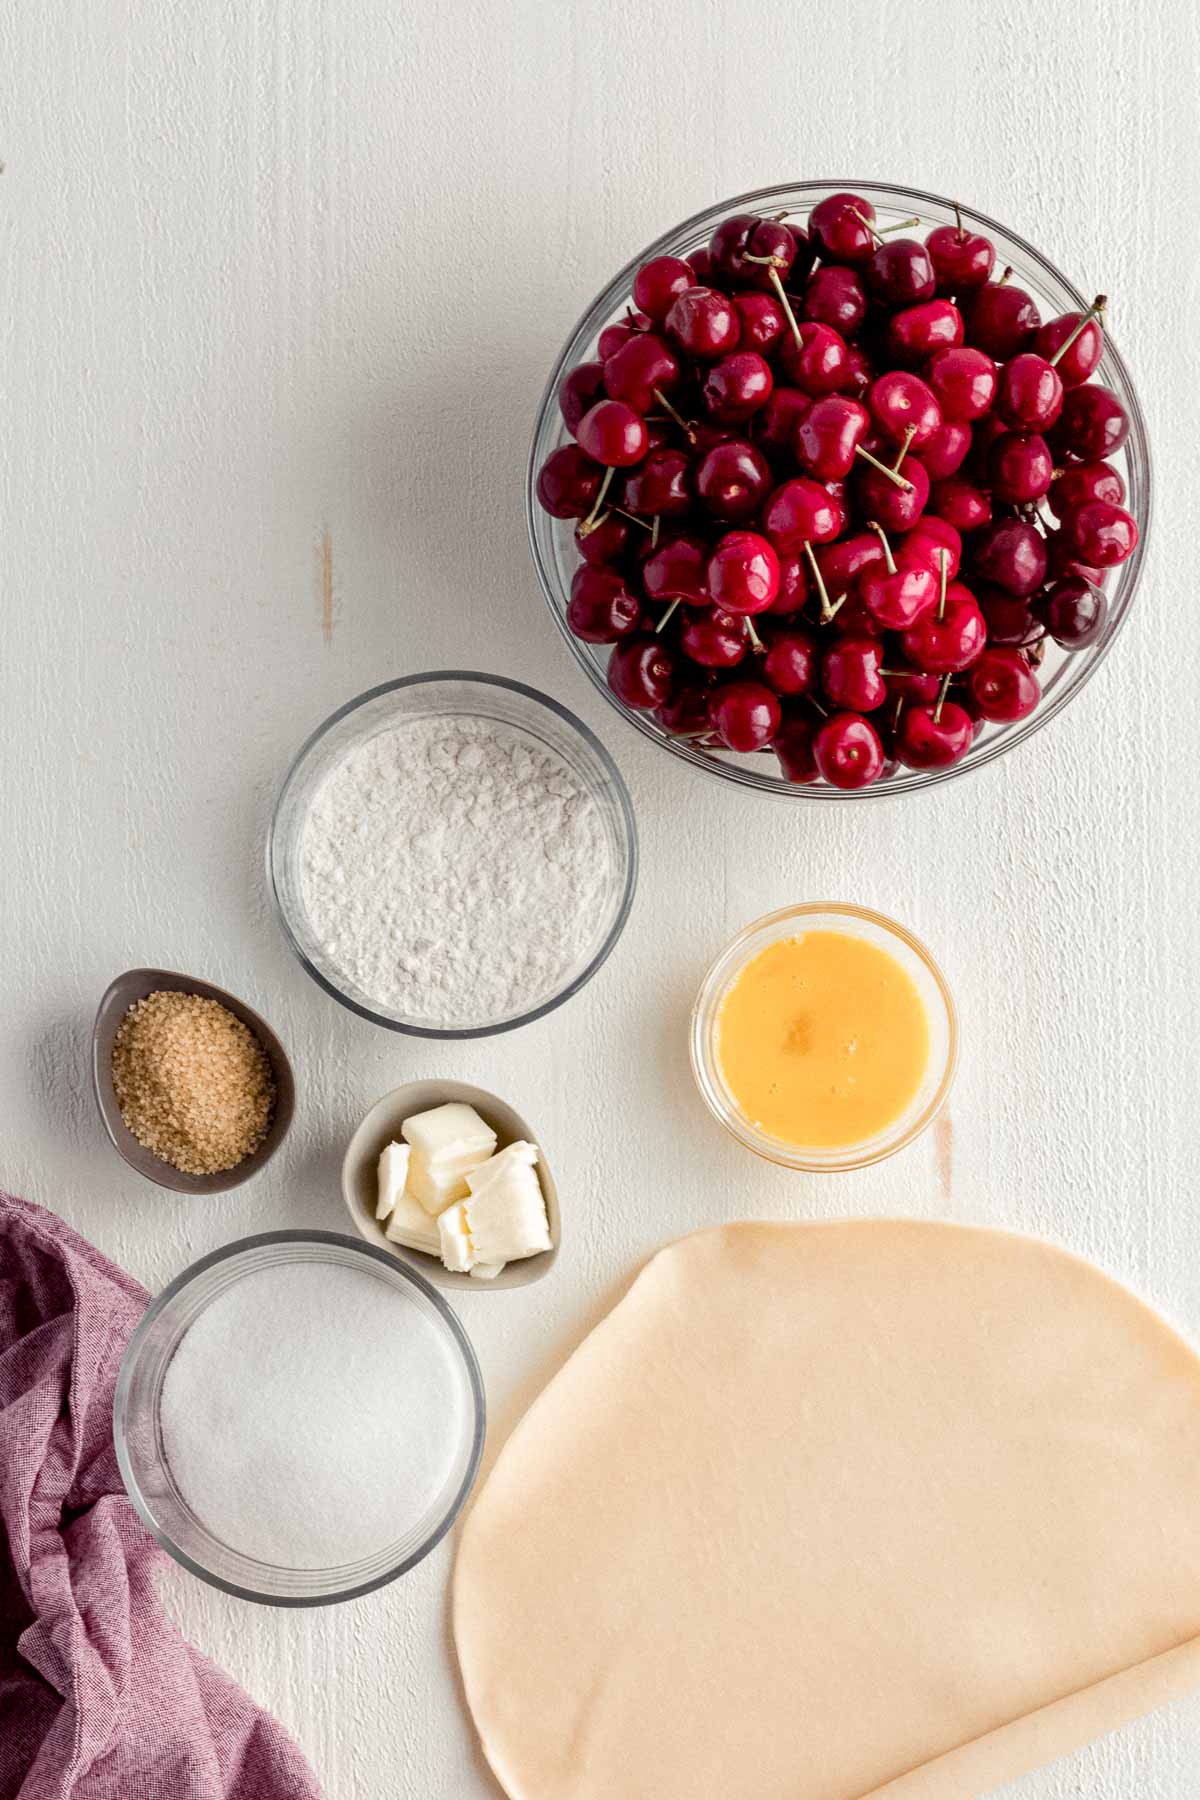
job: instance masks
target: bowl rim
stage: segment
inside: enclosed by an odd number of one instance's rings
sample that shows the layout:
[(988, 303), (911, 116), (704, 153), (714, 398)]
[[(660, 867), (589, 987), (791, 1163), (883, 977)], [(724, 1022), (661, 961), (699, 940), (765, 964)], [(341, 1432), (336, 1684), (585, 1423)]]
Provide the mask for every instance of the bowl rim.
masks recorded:
[(536, 494), (541, 441), (546, 420), (557, 412), (558, 385), (590, 338), (595, 322), (611, 311), (629, 289), (634, 272), (649, 258), (672, 251), (677, 239), (739, 210), (766, 208), (791, 196), (811, 194), (813, 198), (844, 189), (889, 199), (901, 206), (959, 207), (963, 220), (1006, 237), (1083, 311), (1090, 302), (1067, 276), (1016, 231), (982, 211), (927, 190), (873, 180), (841, 177), (777, 183), (741, 193), (706, 206), (661, 234), (626, 263), (579, 315), (554, 363), (537, 409), (526, 472), (525, 497), (527, 536), (540, 587), (559, 632), (594, 687), (631, 727), (690, 767), (769, 797), (819, 803), (900, 800), (982, 767), (1025, 742), (1056, 717), (1095, 675), (1123, 628), (1138, 592), (1153, 516), (1152, 464), (1144, 414), (1131, 374), (1107, 328), (1099, 374), (1107, 363), (1120, 379), (1130, 421), (1130, 439), (1145, 470), (1145, 493), (1137, 547), (1122, 568), (1128, 571), (1128, 591), (1123, 610), (1101, 642), (1077, 655), (1078, 677), (1072, 685), (1046, 697), (1028, 717), (991, 733), (960, 762), (941, 769), (906, 771), (902, 784), (881, 781), (850, 791), (825, 783), (791, 783), (737, 762), (722, 762), (657, 728), (648, 715), (621, 703), (609, 688), (602, 671), (569, 631), (553, 573), (546, 565), (536, 531), (540, 515)]
[[(150, 1300), (122, 1352), (112, 1406), (113, 1438), (122, 1484), (141, 1522), (172, 1559), (211, 1586), (254, 1603), (283, 1607), (324, 1606), (357, 1598), (391, 1583), (417, 1565), (443, 1540), (459, 1516), (477, 1478), (485, 1443), (487, 1418), (486, 1395), (477, 1354), (457, 1316), (437, 1289), (420, 1272), (356, 1237), (319, 1229), (293, 1228), (255, 1234), (228, 1242), (190, 1264)], [(383, 1573), (336, 1592), (311, 1595), (265, 1593), (231, 1581), (205, 1568), (180, 1548), (156, 1520), (140, 1488), (128, 1450), (123, 1417), (137, 1348), (162, 1310), (199, 1275), (234, 1256), (268, 1245), (300, 1243), (326, 1245), (366, 1256), (397, 1272), (431, 1302), (460, 1354), (472, 1400), (471, 1449), (462, 1479), (442, 1519), (424, 1542)]]
[[(954, 996), (942, 969), (924, 942), (903, 923), (874, 909), (847, 902), (797, 902), (757, 917), (731, 936), (705, 968), (689, 1018), (689, 1059), (696, 1088), (715, 1119), (734, 1140), (768, 1162), (799, 1173), (841, 1174), (869, 1167), (888, 1159), (921, 1137), (945, 1107), (954, 1083), (960, 1055), (960, 1024)], [(818, 1160), (798, 1151), (790, 1153), (780, 1141), (757, 1132), (751, 1124), (719, 1103), (707, 1050), (707, 1023), (731, 984), (725, 970), (735, 953), (772, 927), (789, 921), (827, 917), (864, 921), (902, 943), (919, 960), (935, 984), (945, 1011), (947, 1034), (946, 1054), (934, 1093), (901, 1134), (863, 1151), (852, 1145)]]
[[(98, 1003), (91, 1034), (91, 1077), (93, 1094), (106, 1137), (129, 1168), (156, 1185), (179, 1194), (197, 1196), (227, 1192), (259, 1174), (288, 1136), (295, 1113), (296, 1084), (294, 1068), (282, 1041), (266, 1019), (239, 997), (214, 983), (167, 968), (134, 967), (113, 978)], [(207, 1175), (191, 1175), (176, 1169), (140, 1143), (126, 1125), (116, 1098), (111, 1074), (111, 1051), (116, 1032), (129, 1007), (158, 990), (195, 994), (215, 1001), (246, 1025), (257, 1039), (271, 1065), (276, 1087), (275, 1105), (267, 1132), (259, 1146), (232, 1168)]]
[[(459, 1041), (500, 1035), (541, 1019), (558, 1008), (584, 987), (607, 961), (623, 931), (633, 904), (639, 869), (639, 848), (636, 820), (628, 787), (614, 758), (594, 732), (579, 717), (552, 696), (519, 680), (475, 670), (450, 668), (419, 672), (385, 681), (348, 699), (309, 733), (292, 759), (278, 790), (265, 841), (266, 877), (274, 914), (286, 940), (303, 969), (331, 997), (362, 1019), (404, 1035), (435, 1040)], [(615, 795), (623, 824), (627, 856), (623, 891), (610, 928), (592, 960), (560, 991), (520, 1014), (495, 1024), (457, 1028), (436, 1027), (399, 1020), (350, 997), (311, 962), (295, 933), (282, 900), (276, 876), (276, 854), (281, 811), (289, 790), (312, 750), (347, 716), (377, 699), (404, 689), (445, 681), (465, 682), (515, 693), (551, 711), (583, 740), (602, 766)]]
[[(384, 1253), (399, 1261), (411, 1263), (425, 1280), (447, 1292), (477, 1292), (518, 1291), (532, 1286), (552, 1273), (562, 1245), (562, 1223), (557, 1178), (546, 1156), (542, 1137), (533, 1131), (527, 1118), (499, 1094), (476, 1084), (430, 1074), (398, 1085), (380, 1096), (365, 1112), (347, 1142), (340, 1169), (341, 1195), (355, 1229), (364, 1242), (381, 1249), (369, 1227), (377, 1226), (387, 1245)], [(484, 1281), (445, 1268), (436, 1256), (429, 1256), (387, 1238), (382, 1224), (372, 1216), (364, 1217), (355, 1192), (355, 1177), (367, 1163), (360, 1141), (368, 1141), (368, 1129), (390, 1114), (400, 1114), (400, 1097), (414, 1089), (434, 1089), (448, 1100), (464, 1100), (485, 1116), (498, 1108), (520, 1123), (523, 1135), (538, 1146), (538, 1168), (552, 1241), (550, 1249), (507, 1265), (496, 1280)], [(504, 1280), (510, 1269), (518, 1271), (513, 1279)], [(426, 1098), (424, 1106), (444, 1103)]]

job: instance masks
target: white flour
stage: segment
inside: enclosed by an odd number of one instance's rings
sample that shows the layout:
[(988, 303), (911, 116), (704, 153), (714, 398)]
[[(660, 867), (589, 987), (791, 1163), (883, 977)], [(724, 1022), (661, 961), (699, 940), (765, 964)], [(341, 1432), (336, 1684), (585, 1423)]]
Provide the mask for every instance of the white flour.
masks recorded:
[(351, 1268), (301, 1262), (253, 1271), (219, 1294), (185, 1333), (164, 1376), (159, 1412), (167, 1460), (184, 1499), (213, 1534), (244, 1555), (291, 1568), (327, 1568), (361, 1560), (397, 1542), (423, 1520), (450, 1476), (464, 1427), (464, 1390), (445, 1339), (415, 1303), (369, 1274)]
[(562, 758), (514, 727), (481, 718), (417, 719), (388, 729), (346, 755), (319, 787), (307, 818), (300, 848), (302, 894), (311, 925), (331, 965), (367, 1000), (416, 1022), (447, 1026), (491, 1023), (543, 1001), (594, 951), (605, 918), (611, 854), (598, 807)]

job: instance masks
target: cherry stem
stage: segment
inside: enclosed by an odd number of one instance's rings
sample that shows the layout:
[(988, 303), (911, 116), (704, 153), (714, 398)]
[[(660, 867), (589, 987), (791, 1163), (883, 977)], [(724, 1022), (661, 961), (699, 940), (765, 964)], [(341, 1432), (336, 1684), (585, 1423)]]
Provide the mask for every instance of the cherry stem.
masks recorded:
[(916, 430), (916, 426), (910, 425), (906, 431), (905, 437), (893, 466), (893, 473), (898, 473), (911, 446)]
[(577, 536), (583, 538), (589, 535), (604, 524), (610, 516), (614, 508), (609, 508), (598, 518), (593, 521), (583, 521), (578, 528)]
[(903, 491), (912, 492), (913, 484), (907, 479), (885, 464), (860, 445), (855, 447), (855, 454), (863, 459)]
[(750, 614), (744, 615), (747, 635), (754, 653), (759, 654), (765, 654), (765, 646), (761, 637), (754, 625)]
[(682, 604), (682, 596), (676, 596), (672, 601), (655, 626), (655, 632), (660, 633), (669, 621), (676, 610)]
[(873, 223), (857, 207), (849, 207), (849, 211), (868, 231), (877, 243), (882, 242), (882, 235)]
[(951, 673), (947, 672), (943, 677), (939, 690), (933, 713), (933, 723), (939, 724), (952, 677)]
[(811, 542), (806, 540), (803, 547), (810, 564), (820, 600), (822, 622), (827, 623), (834, 615), (836, 609), (832, 607), (822, 573), (816, 558)]
[(935, 618), (940, 622), (944, 619), (947, 595), (949, 551), (943, 547), (939, 550), (940, 578), (939, 599)]
[(1013, 273), (1012, 266), (1006, 266), (999, 280), (996, 285), (1002, 287), (1007, 284)]
[(878, 523), (874, 521), (868, 521), (868, 528), (878, 534), (884, 553), (886, 566), (889, 574), (895, 574), (897, 569), (888, 539), (884, 528)]
[(829, 609), (828, 615), (824, 617), (824, 622), (832, 620), (846, 602), (849, 596), (848, 590), (841, 594), (837, 600), (832, 603)]
[(808, 693), (804, 697), (807, 701), (818, 713), (823, 718), (828, 718), (828, 712), (812, 694)]
[(585, 535), (595, 527), (608, 489), (611, 483), (614, 473), (614, 467), (610, 465), (606, 470), (594, 505), (582, 529)]
[(748, 252), (743, 252), (742, 261), (776, 269), (788, 266), (787, 259), (774, 254), (763, 256), (753, 254)]
[(679, 426), (691, 444), (695, 445), (695, 433), (694, 426), (683, 418), (658, 387), (652, 389), (653, 396), (672, 420)]
[(661, 514), (654, 514), (651, 533), (651, 549), (653, 550), (657, 548), (659, 540), (660, 524)]
[(921, 222), (919, 216), (914, 216), (882, 228), (876, 233), (881, 238), (899, 231), (919, 226)]
[(608, 510), (617, 514), (647, 531), (651, 531), (652, 527), (648, 522), (615, 504)]
[(785, 290), (779, 272), (772, 259), (766, 259), (772, 262), (769, 272), (769, 278), (775, 290), (798, 349), (803, 352), (804, 344), (791, 302)]
[(1069, 336), (1049, 360), (1051, 367), (1056, 366), (1090, 322), (1094, 319), (1102, 322), (1107, 302), (1107, 295), (1097, 295)]
[(961, 244), (965, 239), (966, 235), (962, 219), (960, 204), (956, 201), (952, 202), (957, 226), (957, 241)]

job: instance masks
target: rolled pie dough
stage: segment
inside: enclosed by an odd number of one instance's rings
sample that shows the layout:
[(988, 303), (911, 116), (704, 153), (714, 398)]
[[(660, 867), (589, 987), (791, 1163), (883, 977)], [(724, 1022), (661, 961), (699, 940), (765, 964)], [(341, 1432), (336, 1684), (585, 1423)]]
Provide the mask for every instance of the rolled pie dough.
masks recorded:
[(468, 1700), (489, 1762), (512, 1800), (960, 1800), (989, 1790), (1200, 1682), (1200, 1361), (1154, 1313), (1093, 1267), (1044, 1243), (998, 1232), (914, 1222), (726, 1226), (662, 1250), (537, 1400), (504, 1450), (463, 1531), (454, 1584), (454, 1628)]

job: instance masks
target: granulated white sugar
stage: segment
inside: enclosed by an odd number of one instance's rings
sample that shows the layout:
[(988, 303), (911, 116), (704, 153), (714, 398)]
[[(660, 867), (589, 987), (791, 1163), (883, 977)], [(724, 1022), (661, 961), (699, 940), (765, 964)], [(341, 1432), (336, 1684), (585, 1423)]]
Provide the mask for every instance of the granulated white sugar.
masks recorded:
[(254, 1270), (217, 1297), (186, 1332), (168, 1367), (161, 1392), (160, 1413), (165, 1456), (183, 1497), (208, 1530), (231, 1548), (269, 1564), (297, 1569), (325, 1569), (357, 1561), (394, 1543), (423, 1518), (448, 1479), (464, 1430), (465, 1391), (448, 1342), (415, 1301), (366, 1272), (330, 1264), (302, 1262)]
[(550, 998), (600, 945), (611, 877), (610, 847), (598, 805), (564, 759), (528, 733), (488, 718), (464, 716), (415, 719), (389, 728), (347, 753), (318, 788), (304, 826), (300, 849), (301, 889), (311, 927), (330, 965), (366, 1000), (406, 1018), (434, 1025), (492, 1023)]

